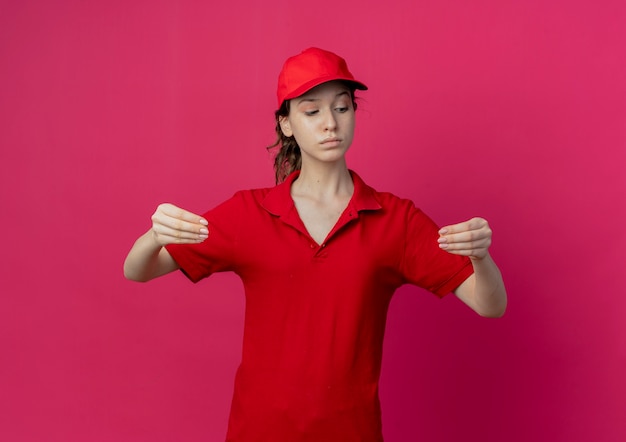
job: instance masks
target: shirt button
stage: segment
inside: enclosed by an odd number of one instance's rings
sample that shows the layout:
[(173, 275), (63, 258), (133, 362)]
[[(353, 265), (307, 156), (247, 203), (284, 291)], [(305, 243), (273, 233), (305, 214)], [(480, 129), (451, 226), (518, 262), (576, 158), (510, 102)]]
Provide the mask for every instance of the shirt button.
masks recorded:
[(310, 244), (310, 248), (313, 249), (315, 248), (315, 245), (314, 244)]

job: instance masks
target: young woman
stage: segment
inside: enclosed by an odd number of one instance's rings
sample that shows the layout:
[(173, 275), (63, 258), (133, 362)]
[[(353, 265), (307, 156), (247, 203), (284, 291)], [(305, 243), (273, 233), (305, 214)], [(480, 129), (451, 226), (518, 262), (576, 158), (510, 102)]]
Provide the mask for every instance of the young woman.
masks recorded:
[(312, 47), (286, 61), (279, 77), (276, 119), (279, 151), (275, 160), (276, 187), (243, 191), (201, 216), (167, 203), (159, 206), (152, 217), (152, 228), (137, 240), (123, 265), (127, 279), (146, 281), (180, 269), (194, 282), (220, 271), (233, 271), (242, 278), (246, 296), (246, 309), (242, 361), (236, 375), (227, 441), (291, 442), (304, 441), (382, 441), (378, 388), (386, 315), (390, 300), (396, 288), (407, 283), (418, 285), (440, 296), (452, 292), (480, 315), (498, 317), (506, 310), (506, 293), (500, 272), (488, 253), (492, 233), (486, 220), (476, 218), (440, 229), (410, 201), (372, 189), (347, 167), (345, 155), (352, 142), (355, 128), (355, 90), (368, 88), (354, 79), (341, 56)]

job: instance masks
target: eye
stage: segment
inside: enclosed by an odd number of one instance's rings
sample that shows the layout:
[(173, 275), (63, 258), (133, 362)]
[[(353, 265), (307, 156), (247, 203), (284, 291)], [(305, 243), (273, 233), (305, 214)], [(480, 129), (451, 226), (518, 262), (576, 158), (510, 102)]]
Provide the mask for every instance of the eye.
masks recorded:
[(308, 116), (312, 116), (318, 113), (318, 110), (306, 110), (308, 111), (304, 111), (304, 114)]
[(344, 113), (348, 111), (349, 109), (349, 107), (337, 107), (335, 110), (340, 113)]

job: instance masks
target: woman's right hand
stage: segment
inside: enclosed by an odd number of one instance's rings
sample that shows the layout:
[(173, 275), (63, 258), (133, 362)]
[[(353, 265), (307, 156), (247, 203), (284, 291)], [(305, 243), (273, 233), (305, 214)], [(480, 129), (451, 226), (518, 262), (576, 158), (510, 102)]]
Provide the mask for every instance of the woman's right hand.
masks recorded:
[(152, 226), (151, 231), (155, 242), (161, 246), (172, 244), (197, 244), (207, 239), (209, 233), (207, 220), (200, 216), (168, 203), (164, 203), (159, 205), (152, 216)]

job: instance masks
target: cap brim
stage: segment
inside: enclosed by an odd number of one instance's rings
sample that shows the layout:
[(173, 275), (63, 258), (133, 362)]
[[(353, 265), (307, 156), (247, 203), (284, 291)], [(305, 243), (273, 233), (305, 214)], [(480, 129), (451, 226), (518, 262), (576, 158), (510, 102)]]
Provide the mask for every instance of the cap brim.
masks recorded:
[(347, 82), (353, 85), (355, 89), (362, 90), (368, 90), (368, 87), (366, 85), (351, 78), (340, 77), (334, 76), (328, 76), (326, 77), (320, 77), (309, 81), (305, 83), (284, 97), (283, 101), (292, 99), (302, 95), (309, 91), (311, 89), (323, 83), (336, 80), (343, 81)]

